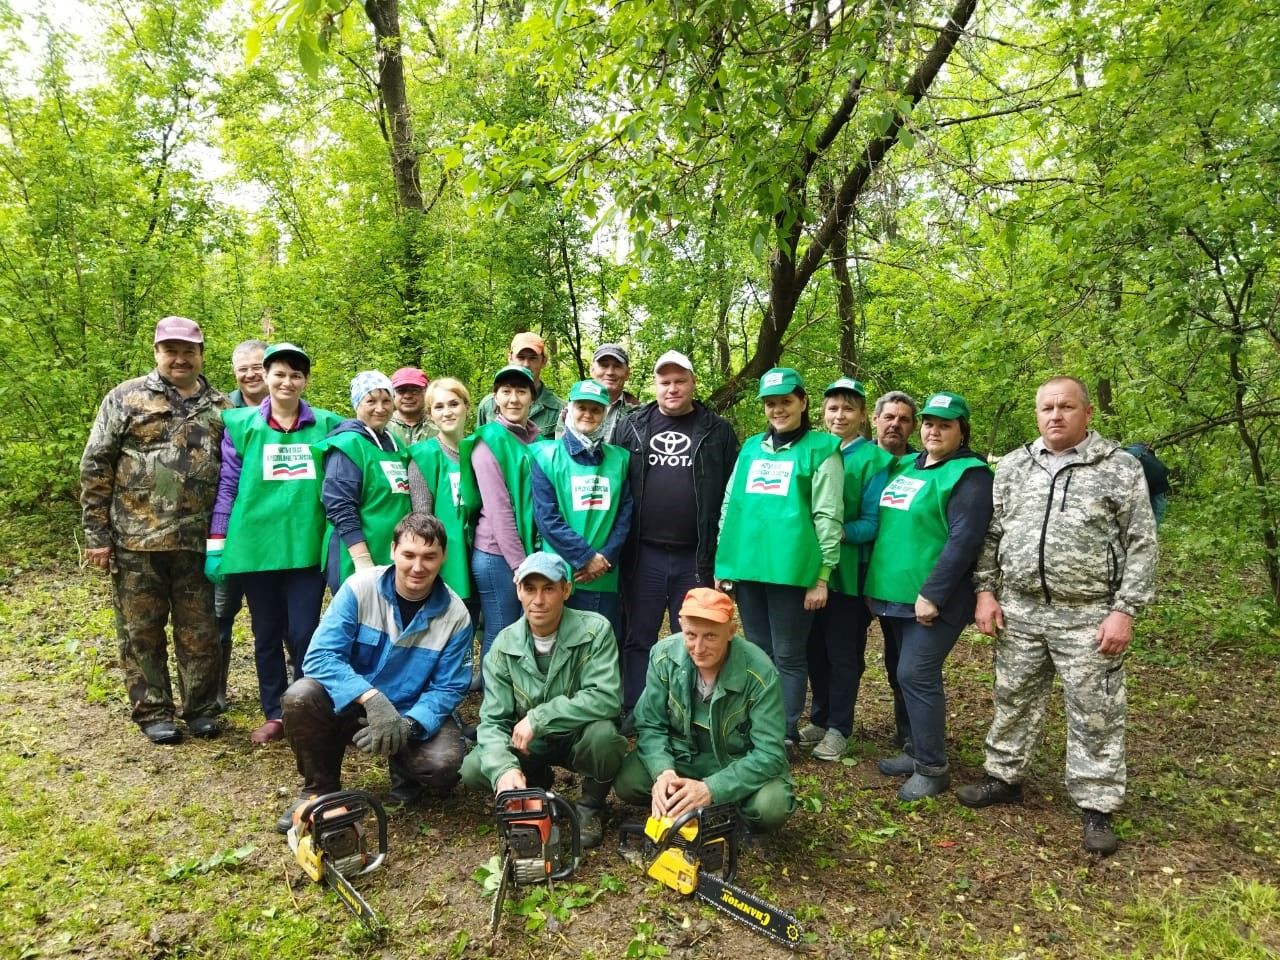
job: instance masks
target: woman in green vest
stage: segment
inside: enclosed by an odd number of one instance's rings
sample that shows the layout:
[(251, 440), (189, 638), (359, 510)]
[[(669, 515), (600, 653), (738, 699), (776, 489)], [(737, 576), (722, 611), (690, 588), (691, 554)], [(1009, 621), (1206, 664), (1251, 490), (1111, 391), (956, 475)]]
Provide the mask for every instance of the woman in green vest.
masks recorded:
[(898, 643), (898, 677), (910, 724), (910, 742), (900, 755), (880, 761), (878, 767), (884, 775), (909, 777), (897, 795), (905, 802), (939, 794), (951, 784), (945, 741), (945, 696), (942, 671), (945, 660), (975, 610), (975, 597), (971, 579), (992, 512), (992, 474), (985, 461), (969, 449), (969, 409), (963, 396), (942, 391), (931, 395), (921, 412), (922, 451), (897, 458), (880, 499), (879, 530), (872, 553), (864, 589), (869, 609)]
[(824, 390), (823, 421), (828, 432), (839, 439), (844, 475), (843, 495), (844, 513), (840, 561), (830, 576), (827, 605), (816, 612), (807, 646), (809, 679), (811, 690), (811, 722), (799, 730), (800, 745), (813, 747), (812, 758), (825, 761), (840, 760), (852, 735), (854, 711), (865, 663), (866, 636), (870, 619), (862, 594), (862, 582), (879, 521), (879, 501), (893, 456), (861, 435), (867, 421), (864, 388), (860, 381), (843, 376)]
[(837, 437), (812, 431), (803, 380), (793, 368), (774, 368), (761, 377), (758, 396), (762, 400), (769, 429), (744, 441), (726, 489), (715, 561), (716, 584), (735, 589), (744, 635), (770, 655), (781, 676), (789, 751), (795, 748), (807, 684), (807, 641), (815, 611), (827, 605), (829, 576), (839, 561), (843, 512), (843, 470)]
[(351, 381), (350, 398), (356, 417), (342, 422), (315, 448), (324, 465), (322, 500), (327, 521), (323, 557), (328, 584), (333, 594), (354, 571), (391, 563), (391, 538), (397, 522), (410, 511), (406, 449), (387, 427), (393, 407), (391, 380), (379, 371), (363, 371)]
[(471, 568), (484, 619), (482, 659), (500, 630), (519, 619), (523, 612), (513, 583), (514, 572), (527, 555), (538, 549), (533, 509), (530, 463), (531, 445), (540, 439), (539, 427), (528, 419), (535, 389), (532, 373), (523, 366), (509, 365), (498, 371), (493, 380), (495, 417), (462, 442), (460, 463), (463, 503), (477, 515)]
[(460, 447), (464, 439), (471, 402), (470, 395), (465, 385), (453, 378), (437, 378), (427, 387), (424, 400), (427, 417), (438, 432), (435, 436), (417, 442), (409, 448), (409, 479), (412, 510), (437, 516), (444, 526), (448, 539), (445, 561), (440, 574), (451, 589), (466, 602), (473, 594), (469, 564), (471, 534), (469, 517), (462, 504), (460, 489)]
[[(325, 520), (319, 498), (320, 480), (310, 445), (321, 441), (340, 420), (337, 414), (310, 406), (302, 399), (312, 366), (306, 352), (291, 343), (271, 345), (262, 356), (268, 395), (260, 405), (224, 411), (221, 467), (206, 556), (206, 572), (215, 583), (232, 574), (247, 600), (251, 619), (260, 702), (266, 721), (250, 734), (251, 742), (262, 745), (283, 737), (281, 699), (290, 681), (300, 679), (302, 661), (319, 620), (325, 583), (318, 561)], [(294, 668), (290, 679), (285, 656)]]
[(621, 608), (618, 572), (619, 557), (631, 527), (633, 504), (628, 482), (629, 450), (604, 442), (609, 392), (596, 380), (583, 380), (571, 388), (562, 438), (538, 445), (533, 454), (532, 477), (535, 520), (546, 551), (558, 554), (572, 567), (574, 584), (567, 607), (600, 613), (610, 621), (616, 639), (621, 637)]

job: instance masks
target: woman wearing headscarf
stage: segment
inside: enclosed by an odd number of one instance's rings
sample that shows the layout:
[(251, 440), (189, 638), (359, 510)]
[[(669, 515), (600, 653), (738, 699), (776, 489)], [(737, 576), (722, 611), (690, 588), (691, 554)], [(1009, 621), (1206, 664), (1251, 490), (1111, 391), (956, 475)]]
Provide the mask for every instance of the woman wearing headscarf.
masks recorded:
[(351, 380), (350, 397), (356, 416), (341, 423), (314, 448), (324, 461), (322, 500), (327, 521), (324, 543), (324, 560), (327, 582), (333, 593), (353, 571), (391, 563), (391, 536), (398, 521), (410, 511), (406, 450), (386, 427), (393, 409), (393, 390), (390, 380), (379, 371), (363, 371)]
[(535, 520), (546, 550), (557, 554), (572, 567), (574, 586), (566, 606), (599, 613), (609, 620), (616, 639), (621, 637), (621, 607), (617, 564), (630, 529), (633, 506), (627, 476), (631, 454), (625, 448), (604, 442), (606, 413), (610, 397), (605, 387), (593, 379), (576, 383), (569, 393), (564, 435), (558, 440), (539, 444), (533, 454), (532, 477)]
[(744, 441), (726, 490), (715, 562), (717, 584), (734, 586), (745, 637), (769, 653), (781, 676), (788, 746), (793, 749), (798, 741), (798, 722), (804, 705), (807, 683), (807, 641), (815, 611), (827, 605), (829, 576), (840, 559), (843, 471), (836, 436), (812, 431), (803, 378), (792, 368), (773, 368), (761, 377), (759, 391), (769, 429)]
[(497, 372), (493, 379), (494, 417), (461, 443), (460, 454), (462, 496), (465, 506), (476, 513), (475, 541), (471, 559), (471, 570), (481, 606), (484, 623), (482, 660), (498, 633), (523, 615), (513, 580), (515, 568), (538, 547), (533, 510), (530, 462), (532, 444), (539, 440), (539, 427), (528, 418), (535, 390), (532, 374), (524, 366), (508, 365)]
[[(320, 480), (311, 448), (341, 421), (332, 411), (311, 407), (302, 397), (309, 380), (311, 361), (302, 349), (288, 342), (267, 347), (262, 359), (268, 395), (259, 405), (224, 411), (221, 466), (206, 555), (206, 574), (213, 583), (233, 574), (247, 601), (250, 613), (260, 702), (266, 721), (249, 735), (252, 742), (262, 746), (283, 736), (281, 699), (290, 681), (300, 679), (303, 658), (320, 617), (325, 581), (318, 561), (325, 520), (319, 497)], [(290, 678), (285, 657), (294, 667)]]
[(879, 530), (872, 552), (864, 589), (869, 610), (896, 639), (899, 652), (897, 675), (910, 723), (910, 741), (902, 753), (877, 764), (883, 775), (908, 777), (897, 796), (906, 802), (940, 794), (948, 788), (951, 780), (945, 741), (946, 706), (942, 667), (964, 627), (972, 620), (975, 607), (972, 575), (992, 513), (993, 476), (985, 460), (968, 448), (970, 430), (968, 402), (957, 393), (939, 392), (931, 395), (921, 411), (921, 451), (897, 458), (880, 499)]
[(839, 439), (844, 478), (843, 493), (844, 513), (839, 563), (831, 573), (827, 605), (816, 612), (807, 646), (809, 679), (811, 690), (811, 722), (799, 730), (800, 745), (813, 745), (812, 758), (829, 762), (842, 758), (853, 729), (854, 710), (865, 663), (866, 636), (870, 619), (862, 594), (862, 582), (879, 522), (879, 501), (893, 456), (861, 435), (866, 423), (865, 389), (859, 380), (842, 376), (824, 390), (823, 421), (828, 432)]

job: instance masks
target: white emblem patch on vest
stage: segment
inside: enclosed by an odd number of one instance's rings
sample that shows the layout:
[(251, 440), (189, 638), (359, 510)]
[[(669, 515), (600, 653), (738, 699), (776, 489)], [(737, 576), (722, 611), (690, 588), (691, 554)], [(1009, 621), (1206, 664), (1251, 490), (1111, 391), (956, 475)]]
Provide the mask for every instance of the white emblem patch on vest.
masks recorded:
[(393, 493), (408, 495), (410, 491), (407, 476), (407, 469), (405, 465), (399, 462), (383, 460), (379, 464)]
[(879, 502), (880, 507), (903, 510), (909, 510), (914, 499), (921, 489), (928, 484), (926, 480), (901, 476), (892, 481), (884, 490)]
[(461, 502), (460, 495), (460, 473), (450, 473), (449, 477), (454, 506), (459, 507)]
[(746, 493), (757, 494), (784, 496), (788, 496), (795, 463), (791, 461), (761, 460), (751, 461), (746, 480)]
[(608, 478), (600, 476), (572, 476), (571, 481), (572, 506), (574, 511), (607, 511), (611, 509), (611, 485)]
[(275, 444), (266, 442), (263, 446), (263, 481), (314, 480), (316, 477), (315, 463), (309, 445), (304, 443)]

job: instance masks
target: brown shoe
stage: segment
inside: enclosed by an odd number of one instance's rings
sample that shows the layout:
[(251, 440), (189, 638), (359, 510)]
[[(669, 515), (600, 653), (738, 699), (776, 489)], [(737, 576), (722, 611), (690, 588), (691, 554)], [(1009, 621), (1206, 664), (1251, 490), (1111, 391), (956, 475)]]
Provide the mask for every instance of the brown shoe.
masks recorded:
[(251, 733), (250, 738), (251, 742), (256, 745), (265, 745), (271, 742), (282, 739), (284, 735), (284, 728), (283, 721), (279, 719), (270, 719)]

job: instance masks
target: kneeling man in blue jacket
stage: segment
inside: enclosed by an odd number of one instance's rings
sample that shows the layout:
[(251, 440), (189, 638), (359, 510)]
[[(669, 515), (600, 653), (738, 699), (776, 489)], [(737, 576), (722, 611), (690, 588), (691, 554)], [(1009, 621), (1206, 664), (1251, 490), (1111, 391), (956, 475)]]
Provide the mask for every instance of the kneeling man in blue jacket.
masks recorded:
[[(323, 616), (302, 664), (304, 676), (289, 687), (283, 699), (285, 735), (304, 781), (299, 801), (341, 789), (341, 763), (349, 742), (365, 752), (389, 758), (392, 803), (412, 803), (424, 792), (438, 796), (454, 787), (467, 745), (452, 714), (469, 688), (472, 623), (463, 602), (439, 576), (448, 545), (446, 532), (437, 517), (413, 512), (400, 521), (393, 534), (392, 565), (358, 571), (343, 583)], [(288, 832), (293, 807), (276, 823), (281, 832)]]

